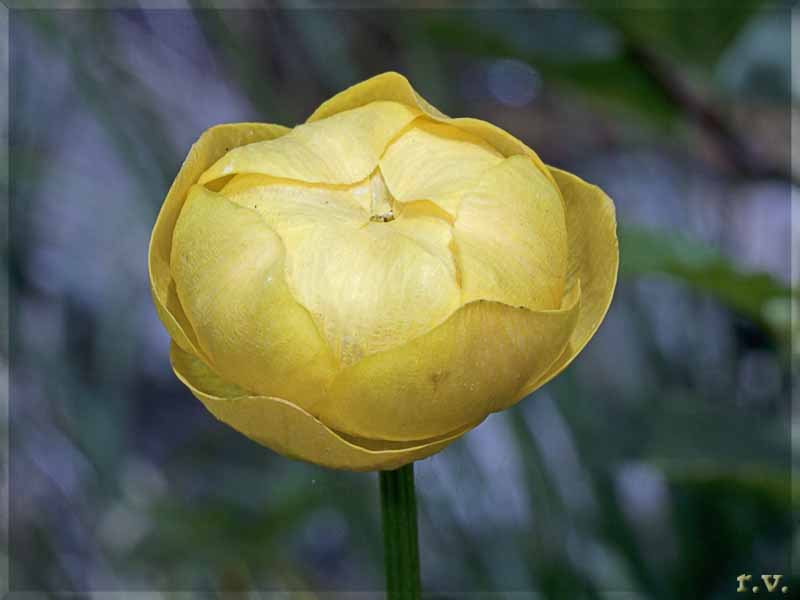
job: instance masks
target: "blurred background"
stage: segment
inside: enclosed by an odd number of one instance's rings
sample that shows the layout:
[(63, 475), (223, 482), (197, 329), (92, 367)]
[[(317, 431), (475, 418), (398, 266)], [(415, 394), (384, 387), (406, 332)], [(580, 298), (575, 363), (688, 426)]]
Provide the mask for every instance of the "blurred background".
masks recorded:
[(791, 196), (800, 172), (791, 161), (790, 127), (800, 90), (790, 76), (790, 3), (652, 0), (644, 10), (612, 9), (610, 2), (548, 2), (549, 9), (490, 10), (442, 9), (314, 10), (273, 1), (269, 10), (219, 10), (189, 3), (177, 10), (14, 10), (10, 18), (10, 170), (0, 173), (11, 188), (2, 290), (11, 307), (3, 312), (2, 376), (10, 379), (9, 418), (1, 426), (10, 448), (8, 571), (0, 571), (12, 590), (91, 593), (105, 599), (111, 591), (151, 591), (147, 598), (268, 596), (272, 589), (307, 598), (381, 590), (383, 574), (377, 476), (327, 470), (282, 458), (214, 420), (173, 375), (168, 362), (168, 338), (151, 304), (146, 263), (148, 236), (166, 192), (192, 142), (210, 125), (233, 121), (302, 122), (322, 100), (356, 82), (388, 69), (404, 72), (423, 96), (451, 116), (470, 115), (494, 122), (532, 146), (547, 161), (602, 186), (617, 203), (622, 262), (620, 283), (609, 315), (595, 338), (565, 373), (511, 410), (496, 415), (442, 453), (417, 464), (423, 585), (431, 597), (548, 598), (724, 599), (735, 596), (737, 574), (784, 574), (790, 597), (800, 591), (790, 556), (800, 539), (794, 517), (800, 496), (792, 493), (791, 387), (799, 356), (791, 348)]

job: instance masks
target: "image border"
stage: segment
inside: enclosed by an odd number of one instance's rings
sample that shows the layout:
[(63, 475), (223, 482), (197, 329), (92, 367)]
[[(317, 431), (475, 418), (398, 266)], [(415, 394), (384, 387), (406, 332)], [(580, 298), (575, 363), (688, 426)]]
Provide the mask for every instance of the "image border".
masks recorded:
[[(1, 342), (9, 363), (0, 367), (0, 436), (4, 441), (4, 451), (0, 458), (0, 536), (3, 549), (0, 564), (0, 598), (27, 599), (41, 598), (41, 593), (53, 593), (61, 597), (87, 597), (114, 600), (154, 600), (166, 597), (177, 600), (188, 600), (206, 593), (218, 593), (211, 590), (141, 590), (123, 591), (85, 590), (81, 591), (27, 590), (12, 590), (10, 537), (11, 501), (10, 487), (11, 481), (10, 403), (13, 359), (11, 342), (14, 292), (9, 272), (8, 279), (0, 289), (4, 302), (0, 302), (0, 322), (8, 328)], [(15, 14), (35, 10), (81, 11), (135, 9), (146, 11), (171, 10), (196, 11), (182, 0), (162, 0), (86, 2), (81, 6), (72, 6), (65, 2), (40, 0), (28, 2), (11, 2), (0, 0), (0, 71), (6, 84), (0, 91), (0, 135), (5, 152), (0, 169), (0, 178), (5, 199), (0, 237), (8, 255), (11, 249), (10, 231), (13, 214), (11, 198), (13, 193), (12, 176), (13, 157), (11, 152), (12, 96), (11, 24)], [(795, 471), (800, 470), (800, 393), (797, 388), (800, 360), (800, 301), (796, 296), (791, 304), (791, 368), (790, 399), (791, 403), (789, 431), (791, 446), (790, 473), (792, 506), (800, 505), (800, 482), (796, 481)], [(313, 592), (316, 597), (329, 600), (366, 600), (384, 596), (382, 591), (252, 590), (246, 593), (221, 592), (228, 598), (251, 598), (254, 593), (267, 600), (287, 599), (306, 592)], [(800, 188), (790, 183), (791, 242), (790, 255), (791, 285), (795, 291), (800, 290)], [(366, 2), (326, 2), (315, 5), (300, 3), (296, 6), (278, 6), (269, 8), (284, 10), (426, 10), (425, 6), (403, 6), (392, 3), (372, 5)], [(800, 91), (800, 8), (794, 6), (785, 8), (790, 16), (790, 66), (792, 92)], [(458, 2), (448, 6), (431, 6), (430, 9), (511, 9), (524, 7), (529, 10), (564, 9), (549, 2), (512, 2)], [(800, 149), (796, 146), (800, 135), (800, 115), (790, 107), (791, 122), (790, 145), (790, 167), (792, 172), (800, 172)], [(496, 592), (458, 592), (457, 597), (475, 599), (502, 597), (512, 600), (538, 598), (540, 594), (530, 591), (500, 591)], [(789, 566), (792, 578), (796, 578), (800, 569), (800, 536), (797, 532), (798, 518), (794, 517)], [(259, 10), (252, 3), (241, 0), (233, 0), (224, 7), (208, 6), (203, 10)], [(604, 596), (618, 600), (632, 600), (639, 597), (634, 590), (607, 590)], [(640, 3), (624, 3), (620, 8), (648, 9), (647, 0)], [(447, 590), (443, 595), (457, 594)]]

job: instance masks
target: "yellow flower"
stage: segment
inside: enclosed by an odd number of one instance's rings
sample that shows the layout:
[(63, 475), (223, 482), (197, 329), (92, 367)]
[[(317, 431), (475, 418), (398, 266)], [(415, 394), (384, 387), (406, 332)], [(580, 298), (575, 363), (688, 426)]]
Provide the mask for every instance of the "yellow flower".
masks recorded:
[(171, 360), (175, 373), (215, 416), (251, 438), (283, 454), (331, 467), (361, 470), (393, 468), (433, 454), (481, 422), (489, 413), (507, 408), (561, 372), (590, 340), (606, 313), (617, 281), (618, 253), (614, 204), (601, 190), (564, 171), (545, 166), (532, 150), (503, 130), (476, 118), (448, 118), (419, 96), (402, 75), (389, 72), (355, 85), (322, 104), (304, 124), (294, 128), (252, 123), (220, 125), (207, 130), (193, 146), (167, 195), (152, 234), (149, 257), (152, 291), (157, 310), (172, 339)]

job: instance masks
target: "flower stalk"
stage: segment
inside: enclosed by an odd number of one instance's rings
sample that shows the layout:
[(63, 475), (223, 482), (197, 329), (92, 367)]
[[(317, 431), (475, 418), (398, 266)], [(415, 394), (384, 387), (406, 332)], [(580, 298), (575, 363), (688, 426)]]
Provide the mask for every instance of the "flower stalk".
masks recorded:
[(395, 470), (380, 472), (380, 489), (384, 542), (387, 600), (420, 600), (420, 578), (415, 488), (414, 479), (414, 462)]

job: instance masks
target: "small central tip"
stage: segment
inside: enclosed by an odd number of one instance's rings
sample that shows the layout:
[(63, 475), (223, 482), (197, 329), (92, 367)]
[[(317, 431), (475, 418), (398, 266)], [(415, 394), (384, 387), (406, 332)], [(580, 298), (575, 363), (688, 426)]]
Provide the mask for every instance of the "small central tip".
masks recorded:
[(395, 215), (394, 215), (393, 211), (389, 210), (388, 212), (381, 214), (371, 216), (370, 219), (371, 222), (380, 222), (382, 223), (389, 222), (395, 219)]
[(370, 179), (370, 221), (383, 223), (392, 221), (395, 217), (393, 209), (394, 204), (394, 200), (379, 169), (376, 169)]

